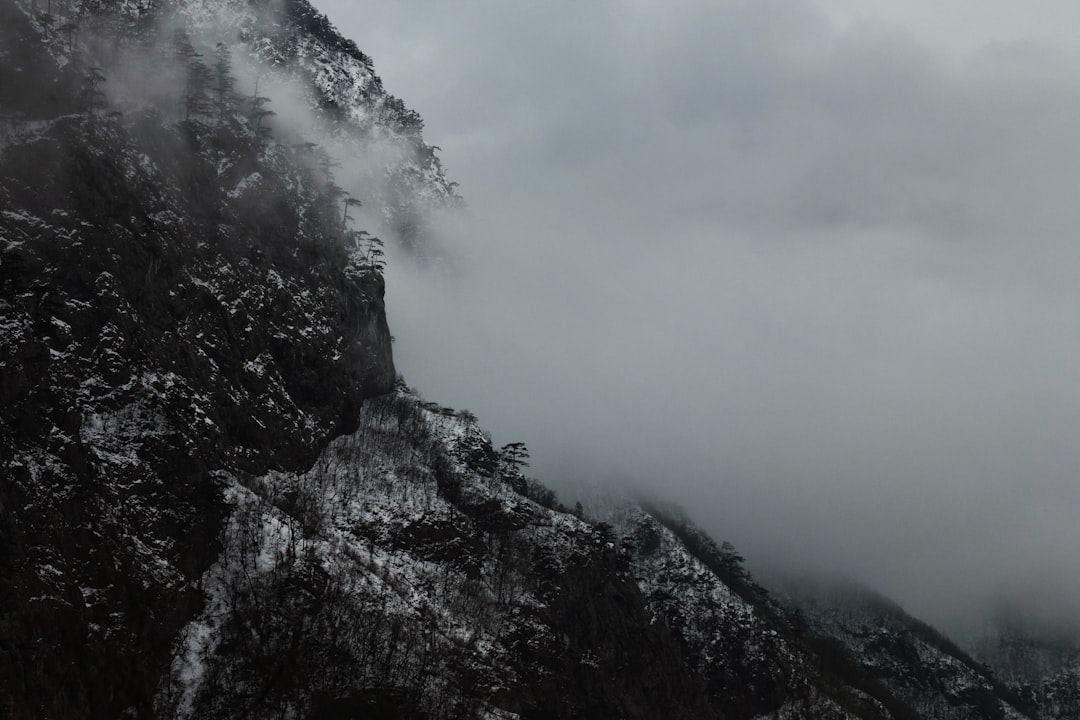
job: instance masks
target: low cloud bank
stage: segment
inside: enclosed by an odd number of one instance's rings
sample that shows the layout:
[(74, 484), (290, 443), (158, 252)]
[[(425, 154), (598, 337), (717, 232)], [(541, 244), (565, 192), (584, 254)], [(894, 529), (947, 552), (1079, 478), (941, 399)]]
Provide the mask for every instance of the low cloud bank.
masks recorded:
[(814, 3), (677, 3), (673, 6), (556, 3), (528, 13), (483, 0), (458, 9), (411, 2), (387, 15), (323, 2), (332, 19), (372, 55), (387, 84), (420, 111), (472, 210), (436, 224), (461, 257), (458, 271), (433, 273), (391, 257), (389, 310), (399, 368), (428, 397), (476, 412), (500, 442), (524, 440), (533, 452), (533, 472), (568, 497), (593, 484), (630, 484), (679, 502), (707, 529), (739, 546), (753, 570), (815, 569), (857, 576), (936, 624), (959, 630), (1004, 599), (1051, 620), (1075, 617), (1080, 609), (1080, 532), (1077, 528), (1080, 407), (1079, 216), (1073, 196), (1080, 180), (1080, 75), (1075, 57), (1035, 43), (998, 44), (952, 62), (896, 25), (862, 20), (839, 30)]

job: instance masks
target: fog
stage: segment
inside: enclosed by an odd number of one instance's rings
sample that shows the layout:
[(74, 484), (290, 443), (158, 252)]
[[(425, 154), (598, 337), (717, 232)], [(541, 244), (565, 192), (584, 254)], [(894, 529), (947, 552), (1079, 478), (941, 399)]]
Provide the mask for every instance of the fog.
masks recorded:
[(679, 503), (709, 531), (736, 544), (757, 575), (808, 569), (860, 578), (932, 623), (963, 632), (1001, 601), (1062, 623), (1080, 616), (1080, 486), (1074, 476), (1080, 460), (1080, 304), (1077, 188), (1080, 184), (1080, 54), (1065, 30), (1077, 27), (1080, 10), (1059, 2), (1013, 11), (1011, 3), (982, 3), (979, 18), (941, 12), (938, 5), (761, 0), (739, 2), (443, 3), (413, 0), (393, 4), (320, 0), (317, 5), (372, 58), (388, 89), (419, 111), (470, 208), (464, 215), (432, 219), (440, 241), (458, 257), (453, 270), (419, 269), (404, 258), (390, 258), (388, 304), (398, 369), (429, 399), (475, 412), (498, 442), (525, 441), (533, 454), (532, 473), (570, 499), (600, 487), (630, 485)]

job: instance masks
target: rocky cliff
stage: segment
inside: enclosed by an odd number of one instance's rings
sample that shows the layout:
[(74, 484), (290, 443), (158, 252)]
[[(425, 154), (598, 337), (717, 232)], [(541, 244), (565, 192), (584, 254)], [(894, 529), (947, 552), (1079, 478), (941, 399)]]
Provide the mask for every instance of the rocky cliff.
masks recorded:
[(0, 397), (3, 619), (0, 634), (0, 679), (13, 717), (116, 716), (126, 708), (147, 712), (174, 635), (203, 602), (197, 582), (214, 557), (228, 512), (221, 473), (259, 474), (274, 469), (307, 467), (332, 437), (355, 428), (363, 398), (391, 390), (395, 377), (378, 271), (353, 268), (316, 170), (298, 149), (262, 139), (243, 116), (216, 124), (177, 120), (149, 102), (115, 113), (99, 89), (109, 78), (57, 52), (49, 24), (7, 1), (0, 11), (0, 45), (5, 56), (0, 91), (6, 124), (0, 163)]
[(406, 247), (423, 254), (425, 208), (458, 202), (416, 115), (384, 89), (367, 57), (306, 2), (0, 0), (0, 707), (6, 718), (941, 718), (1038, 718), (1037, 701), (1018, 696), (934, 632), (887, 605), (774, 599), (748, 575), (733, 547), (712, 541), (677, 512), (658, 504), (622, 503), (597, 517), (566, 509), (543, 485), (522, 475), (523, 447), (495, 448), (472, 416), (426, 402), (394, 376), (377, 231), (389, 231)]

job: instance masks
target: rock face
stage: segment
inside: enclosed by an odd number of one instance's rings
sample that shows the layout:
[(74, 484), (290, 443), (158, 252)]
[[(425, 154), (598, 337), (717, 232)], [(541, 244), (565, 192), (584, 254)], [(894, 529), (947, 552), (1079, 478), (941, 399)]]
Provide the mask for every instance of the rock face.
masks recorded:
[[(205, 612), (181, 633), (182, 641), (163, 683), (157, 711), (175, 717), (236, 717), (242, 710), (255, 717), (304, 716), (319, 710), (326, 717), (727, 718), (711, 706), (707, 679), (688, 666), (678, 635), (651, 609), (635, 571), (631, 551), (616, 542), (611, 526), (593, 524), (528, 495), (515, 468), (500, 458), (473, 420), (427, 404), (406, 389), (365, 403), (358, 432), (335, 440), (308, 472), (271, 472), (250, 482), (232, 481), (228, 491), (234, 507), (222, 554), (202, 582), (210, 600)], [(477, 457), (495, 457), (495, 465), (475, 463)]]
[[(3, 3), (0, 37), (5, 58), (0, 90), (8, 126), (0, 160), (0, 550), (3, 616), (0, 622), (0, 679), (11, 717), (117, 716), (127, 708), (146, 715), (175, 634), (204, 601), (196, 583), (215, 556), (227, 511), (220, 474), (307, 467), (332, 437), (355, 428), (363, 399), (392, 389), (395, 376), (378, 272), (352, 269), (333, 216), (321, 206), (320, 187), (297, 150), (262, 141), (243, 120), (215, 126), (164, 120), (152, 105), (115, 118), (81, 104), (86, 72), (59, 66), (37, 26), (11, 2)], [(28, 88), (46, 88), (44, 100)]]
[(1035, 718), (1026, 704), (940, 635), (886, 602), (845, 590), (836, 602), (777, 602), (751, 580), (729, 546), (718, 546), (673, 511), (630, 503), (615, 511), (611, 524), (586, 521), (553, 502), (550, 494), (521, 477), (508, 452), (495, 450), (471, 417), (423, 402), (408, 389), (366, 402), (357, 432), (336, 439), (309, 470), (227, 480), (231, 514), (220, 557), (202, 578), (208, 606), (181, 633), (155, 707), (160, 717), (250, 717), (563, 718), (798, 718), (802, 719)]
[[(671, 509), (626, 502), (600, 522), (560, 506), (552, 492), (521, 474), (523, 446), (495, 449), (474, 418), (424, 401), (395, 378), (377, 242), (355, 222), (358, 204), (334, 178), (335, 156), (363, 157), (349, 192), (363, 194), (366, 221), (393, 230), (405, 246), (423, 253), (423, 208), (457, 201), (415, 114), (383, 89), (367, 57), (303, 0), (55, 1), (49, 4), (0, 1), (0, 715), (17, 720), (33, 718), (596, 718), (952, 720), (1071, 717), (1056, 690), (1020, 699), (941, 637), (893, 607), (853, 595), (840, 602), (776, 601), (749, 577), (733, 547), (718, 545)], [(286, 124), (274, 128), (268, 87), (287, 87), (318, 144)], [(144, 88), (138, 61), (153, 69), (156, 84)], [(239, 90), (240, 67), (263, 84)]]

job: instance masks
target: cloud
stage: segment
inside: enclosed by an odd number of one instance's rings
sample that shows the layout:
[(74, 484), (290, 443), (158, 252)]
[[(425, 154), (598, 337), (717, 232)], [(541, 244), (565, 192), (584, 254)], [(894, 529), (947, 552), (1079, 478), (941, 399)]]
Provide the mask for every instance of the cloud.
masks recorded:
[(741, 547), (752, 568), (809, 567), (858, 575), (932, 621), (954, 626), (1002, 593), (1013, 599), (1052, 586), (1060, 600), (1039, 613), (1072, 612), (1080, 595), (1072, 514), (1080, 505), (1076, 429), (1080, 424), (1077, 209), (1080, 73), (1070, 51), (1033, 41), (981, 43), (959, 61), (892, 19), (865, 17), (837, 27), (834, 14), (808, 2), (550, 3), (525, 9), (482, 0), (452, 7), (418, 2), (379, 7), (325, 1), (320, 6), (371, 55), (390, 89), (418, 109), (471, 207), (470, 215), (439, 224), (466, 259), (462, 276), (418, 274), (402, 260), (391, 264), (389, 309), (399, 367), (427, 396), (477, 412), (499, 441), (524, 440), (532, 450), (535, 473), (568, 496), (590, 482), (640, 484), (683, 504), (707, 529)]

